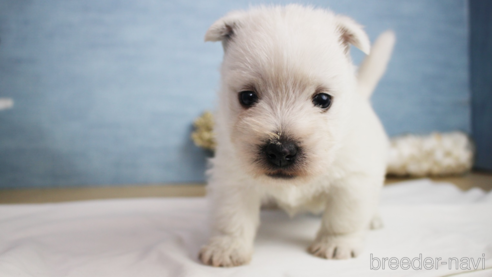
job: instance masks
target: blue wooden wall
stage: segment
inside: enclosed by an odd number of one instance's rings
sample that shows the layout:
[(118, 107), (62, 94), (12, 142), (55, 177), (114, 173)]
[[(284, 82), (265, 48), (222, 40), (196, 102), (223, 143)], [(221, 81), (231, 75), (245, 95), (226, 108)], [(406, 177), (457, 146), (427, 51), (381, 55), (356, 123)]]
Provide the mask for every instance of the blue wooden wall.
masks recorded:
[[(247, 8), (251, 4), (266, 3), (258, 0), (157, 1), (153, 0), (126, 1), (120, 0), (0, 0), (0, 98), (12, 98), (15, 102), (13, 109), (0, 111), (0, 187), (27, 187), (195, 182), (204, 180), (205, 154), (193, 145), (189, 138), (193, 119), (207, 109), (213, 109), (219, 81), (218, 70), (222, 54), (221, 44), (203, 43), (203, 36), (209, 25), (230, 10)], [(470, 108), (466, 0), (433, 1), (423, 0), (402, 1), (370, 0), (318, 1), (300, 1), (351, 16), (363, 24), (372, 40), (385, 29), (394, 29), (399, 39), (389, 69), (373, 98), (375, 107), (390, 134), (459, 130), (470, 132)], [(355, 61), (360, 61), (362, 54), (354, 50)], [(271, 1), (267, 3), (289, 3), (285, 1)]]
[(472, 102), (472, 135), (476, 145), (475, 168), (482, 170), (492, 171), (492, 1), (478, 0), (472, 0), (469, 2), (470, 28), (470, 59)]

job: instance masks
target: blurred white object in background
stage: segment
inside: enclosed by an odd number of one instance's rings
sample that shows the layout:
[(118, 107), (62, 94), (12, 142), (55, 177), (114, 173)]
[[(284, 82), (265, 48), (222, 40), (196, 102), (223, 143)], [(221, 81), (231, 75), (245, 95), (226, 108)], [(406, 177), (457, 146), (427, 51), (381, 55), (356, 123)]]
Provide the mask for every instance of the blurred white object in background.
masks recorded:
[(12, 99), (8, 98), (0, 98), (0, 110), (8, 109), (13, 107), (13, 103), (14, 103)]
[(413, 176), (417, 177), (433, 175), (448, 175), (465, 173), (471, 169), (473, 161), (473, 147), (471, 142), (466, 134), (459, 132), (452, 132), (448, 133), (433, 133), (426, 136), (408, 135), (392, 138), (387, 174), (401, 176)]

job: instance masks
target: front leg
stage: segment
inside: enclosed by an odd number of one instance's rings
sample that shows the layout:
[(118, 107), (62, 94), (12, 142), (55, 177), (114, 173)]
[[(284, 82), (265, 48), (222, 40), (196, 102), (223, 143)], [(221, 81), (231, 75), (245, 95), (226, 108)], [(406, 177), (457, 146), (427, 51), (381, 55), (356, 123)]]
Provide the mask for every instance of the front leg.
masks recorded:
[(207, 245), (203, 246), (199, 255), (199, 259), (205, 264), (217, 267), (226, 267), (242, 265), (248, 263), (251, 259), (253, 248), (253, 244), (259, 222), (260, 198), (257, 192), (252, 189), (237, 187), (231, 187), (223, 186), (221, 187), (214, 187), (211, 195), (212, 215), (212, 236)]
[(308, 251), (317, 256), (328, 259), (346, 259), (357, 256), (362, 250), (366, 233), (368, 229), (369, 223), (374, 214), (378, 199), (379, 191), (383, 181), (376, 178), (358, 176), (354, 177), (346, 178), (332, 187), (329, 192), (327, 204), (322, 219), (322, 224), (315, 240), (309, 248)]

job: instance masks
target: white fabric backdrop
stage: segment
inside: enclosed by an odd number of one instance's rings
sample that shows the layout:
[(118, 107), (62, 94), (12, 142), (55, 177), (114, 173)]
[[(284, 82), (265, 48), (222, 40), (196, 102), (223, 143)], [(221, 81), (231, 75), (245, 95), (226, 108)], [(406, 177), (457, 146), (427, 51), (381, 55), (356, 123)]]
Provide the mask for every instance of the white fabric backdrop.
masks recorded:
[[(290, 218), (281, 211), (262, 211), (262, 223), (256, 240), (254, 257), (250, 265), (234, 268), (213, 268), (200, 264), (197, 259), (198, 250), (207, 239), (207, 206), (204, 198), (174, 198), (90, 201), (55, 204), (13, 205), (0, 205), (0, 277), (56, 277), (61, 276), (100, 277), (209, 276), (376, 276), (440, 276), (462, 272), (453, 267), (450, 271), (447, 265), (439, 265), (439, 269), (423, 270), (390, 270), (387, 263), (385, 269), (371, 270), (371, 256), (381, 259), (385, 257), (408, 258), (422, 257), (441, 258), (444, 262), (450, 257), (479, 259), (485, 256), (485, 261), (479, 260), (478, 269), (485, 267), (489, 270), (465, 274), (472, 276), (492, 276), (492, 194), (476, 189), (463, 192), (449, 184), (437, 183), (424, 179), (385, 187), (382, 194), (381, 213), (385, 225), (383, 229), (370, 232), (365, 250), (361, 256), (355, 259), (340, 261), (317, 259), (306, 252), (306, 248), (314, 237), (320, 222), (318, 216), (302, 215)], [(377, 267), (378, 263), (373, 259), (372, 266)]]

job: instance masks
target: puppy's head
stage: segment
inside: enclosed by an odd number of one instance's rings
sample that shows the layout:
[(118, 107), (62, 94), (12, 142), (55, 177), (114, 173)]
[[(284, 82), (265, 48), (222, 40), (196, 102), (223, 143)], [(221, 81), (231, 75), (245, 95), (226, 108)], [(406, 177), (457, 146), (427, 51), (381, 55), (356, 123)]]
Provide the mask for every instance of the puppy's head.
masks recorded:
[(220, 96), (218, 124), (222, 124), (223, 133), (232, 143), (236, 157), (247, 171), (255, 177), (282, 180), (302, 180), (323, 174), (337, 157), (337, 151), (343, 144), (344, 137), (347, 132), (356, 87), (353, 67), (348, 51), (351, 43), (367, 54), (370, 46), (367, 36), (359, 25), (347, 17), (337, 16), (325, 10), (308, 8), (296, 5), (290, 5), (285, 7), (261, 7), (245, 12), (233, 12), (213, 24), (206, 33), (205, 41), (222, 41), (224, 49), (224, 60), (222, 66), (222, 87)]

